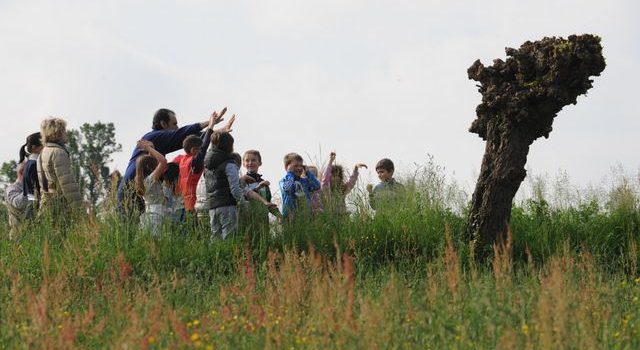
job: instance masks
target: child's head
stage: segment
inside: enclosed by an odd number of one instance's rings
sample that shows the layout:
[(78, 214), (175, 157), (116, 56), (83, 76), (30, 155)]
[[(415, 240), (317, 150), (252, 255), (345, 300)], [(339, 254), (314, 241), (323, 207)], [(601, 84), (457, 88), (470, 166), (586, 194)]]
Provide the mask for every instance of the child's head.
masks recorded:
[(44, 147), (42, 141), (41, 132), (37, 132), (30, 135), (26, 138), (26, 143), (21, 146), (19, 153), (19, 163), (23, 162), (29, 155), (34, 153), (39, 154)]
[(395, 168), (394, 169), (394, 164), (390, 159), (386, 158), (385, 158), (381, 160), (376, 164), (376, 173), (378, 174), (378, 178), (383, 182), (390, 181), (393, 177), (394, 172)]
[(173, 162), (169, 162), (165, 171), (162, 176), (162, 180), (165, 184), (170, 185), (176, 184), (178, 182), (179, 176), (179, 166), (177, 163)]
[(231, 153), (231, 155), (232, 160), (236, 163), (236, 165), (240, 168), (242, 165), (242, 157), (239, 153), (235, 152)]
[(330, 183), (331, 188), (340, 188), (343, 186), (344, 182), (344, 168), (340, 165), (332, 165)]
[(255, 150), (249, 150), (244, 153), (243, 164), (246, 169), (248, 173), (258, 173), (259, 168), (262, 164), (261, 155), (259, 151)]
[(300, 176), (304, 173), (303, 158), (299, 154), (295, 153), (290, 153), (284, 156), (284, 166), (287, 171), (292, 170), (295, 176)]
[(227, 132), (214, 132), (211, 142), (214, 147), (225, 152), (231, 153), (233, 152), (234, 140), (233, 136)]
[(309, 165), (308, 167), (307, 165), (307, 170), (312, 173), (315, 177), (319, 179), (319, 173), (318, 168), (314, 165)]
[(183, 149), (185, 153), (189, 155), (196, 156), (200, 150), (201, 146), (202, 146), (203, 142), (201, 138), (195, 135), (190, 135), (184, 139), (183, 144)]
[(137, 158), (136, 162), (135, 185), (135, 189), (137, 193), (141, 196), (143, 196), (145, 192), (144, 185), (144, 179), (150, 175), (154, 171), (157, 166), (158, 162), (155, 158), (149, 155), (145, 154)]

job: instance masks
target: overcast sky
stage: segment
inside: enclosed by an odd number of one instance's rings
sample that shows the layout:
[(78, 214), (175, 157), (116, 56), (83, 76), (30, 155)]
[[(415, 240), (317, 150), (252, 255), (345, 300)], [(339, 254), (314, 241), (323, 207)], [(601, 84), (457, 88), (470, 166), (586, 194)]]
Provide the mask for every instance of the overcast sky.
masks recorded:
[[(114, 166), (123, 171), (136, 140), (150, 129), (153, 113), (162, 106), (176, 111), (180, 125), (206, 120), (212, 110), (227, 106), (239, 116), (234, 132), (238, 152), (253, 147), (263, 152), (265, 176), (275, 184), (284, 173), (282, 155), (295, 150), (316, 164), (331, 150), (337, 150), (339, 162), (350, 168), (355, 161), (372, 165), (383, 156), (393, 159), (402, 173), (410, 170), (413, 163), (425, 163), (429, 153), (463, 184), (472, 189), (481, 161), (485, 143), (476, 135), (468, 132), (480, 96), (473, 81), (467, 80), (466, 69), (478, 58), (488, 65), (495, 58), (504, 58), (504, 49), (547, 36), (593, 33), (601, 36), (607, 67), (587, 96), (578, 98), (578, 105), (566, 107), (556, 119), (550, 138), (536, 141), (530, 151), (528, 166), (535, 173), (555, 173), (562, 168), (578, 183), (598, 182), (619, 163), (633, 174), (640, 168), (637, 137), (640, 127), (637, 109), (640, 51), (639, 2), (635, 1), (299, 1), (58, 1), (0, 0), (0, 109), (4, 126), (0, 128), (0, 161), (17, 158), (18, 149), (28, 134), (37, 131), (41, 120), (48, 115), (64, 117), (73, 129), (85, 122), (113, 122), (124, 152), (114, 156)], [(364, 178), (376, 179), (371, 171)]]

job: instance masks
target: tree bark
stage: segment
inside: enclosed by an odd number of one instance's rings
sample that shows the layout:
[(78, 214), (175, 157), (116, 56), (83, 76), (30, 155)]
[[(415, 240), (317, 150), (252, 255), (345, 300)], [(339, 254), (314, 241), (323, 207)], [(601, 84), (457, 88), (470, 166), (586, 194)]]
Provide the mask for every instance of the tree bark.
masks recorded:
[(492, 243), (506, 243), (513, 199), (526, 175), (525, 167), (530, 145), (539, 137), (548, 137), (552, 129), (553, 120), (565, 105), (577, 103), (577, 96), (587, 93), (592, 86), (591, 76), (597, 76), (606, 68), (599, 37), (586, 34), (579, 36), (573, 35), (567, 38), (544, 38), (540, 41), (524, 43), (519, 49), (506, 48), (507, 60), (495, 59), (492, 66), (486, 67), (478, 60), (468, 70), (469, 78), (480, 82), (479, 90), (482, 95), (482, 103), (476, 108), (477, 118), (472, 124), (469, 131), (477, 134), (486, 141), (485, 151), (477, 184), (473, 195), (466, 231), (468, 239), (472, 240), (476, 257), (482, 260), (492, 253)]

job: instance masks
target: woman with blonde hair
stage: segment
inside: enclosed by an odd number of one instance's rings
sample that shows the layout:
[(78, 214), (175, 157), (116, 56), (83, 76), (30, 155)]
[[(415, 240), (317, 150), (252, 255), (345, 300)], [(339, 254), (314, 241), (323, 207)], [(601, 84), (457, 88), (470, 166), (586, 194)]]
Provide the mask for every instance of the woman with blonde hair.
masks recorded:
[(82, 207), (83, 203), (81, 194), (78, 183), (73, 174), (71, 160), (68, 152), (66, 148), (67, 138), (66, 122), (62, 119), (58, 118), (47, 118), (41, 122), (41, 135), (44, 143), (44, 147), (38, 159), (37, 164), (38, 175), (41, 191), (41, 208), (50, 210), (55, 209), (66, 210), (72, 208), (76, 209)]

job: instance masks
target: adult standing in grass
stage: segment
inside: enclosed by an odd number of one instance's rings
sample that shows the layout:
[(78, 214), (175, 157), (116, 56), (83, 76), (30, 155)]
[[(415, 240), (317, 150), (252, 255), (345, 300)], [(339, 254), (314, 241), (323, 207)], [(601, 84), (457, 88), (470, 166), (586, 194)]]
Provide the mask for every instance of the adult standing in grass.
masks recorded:
[(73, 174), (71, 160), (66, 146), (67, 138), (66, 121), (59, 118), (47, 118), (41, 124), (41, 132), (44, 143), (44, 147), (37, 161), (37, 166), (39, 183), (41, 190), (41, 197), (40, 208), (49, 211), (57, 218), (61, 215), (65, 216), (69, 209), (77, 209), (81, 208), (83, 204), (82, 197), (77, 180)]
[[(153, 118), (152, 130), (141, 137), (141, 139), (152, 143), (155, 150), (164, 156), (169, 153), (174, 152), (182, 148), (184, 139), (190, 135), (196, 135), (200, 133), (202, 129), (208, 127), (210, 122), (209, 119), (202, 122), (189, 125), (179, 128), (176, 114), (171, 110), (165, 108), (157, 110)], [(132, 181), (135, 177), (136, 171), (136, 160), (143, 152), (137, 144), (133, 151), (124, 175), (119, 185), (117, 196), (120, 210), (129, 213), (144, 211), (144, 202), (142, 198), (136, 194)], [(215, 123), (219, 123), (227, 109), (225, 106), (220, 113), (214, 112), (217, 116)], [(230, 121), (225, 128), (230, 128), (233, 121)]]

